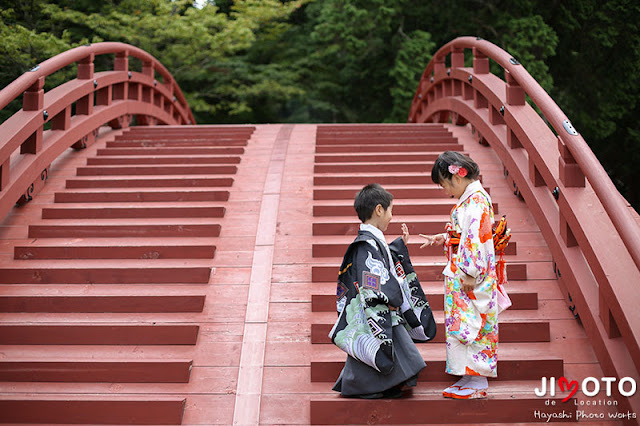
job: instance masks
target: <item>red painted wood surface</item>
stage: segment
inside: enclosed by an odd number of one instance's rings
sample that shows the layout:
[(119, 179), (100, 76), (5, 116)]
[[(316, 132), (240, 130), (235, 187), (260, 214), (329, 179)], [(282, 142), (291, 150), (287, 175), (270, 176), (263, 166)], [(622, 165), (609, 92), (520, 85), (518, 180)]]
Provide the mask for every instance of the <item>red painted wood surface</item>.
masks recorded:
[[(223, 236), (231, 188), (243, 155), (233, 147), (246, 146), (255, 128), (250, 126), (224, 126), (212, 128), (133, 128), (125, 132), (109, 132), (81, 154), (62, 159), (40, 198), (16, 210), (2, 222), (0, 261), (0, 353), (0, 423), (87, 424), (182, 424), (185, 411), (187, 388), (192, 385), (225, 396), (231, 371), (237, 375), (237, 366), (215, 360), (219, 341), (231, 346), (238, 332), (214, 327), (226, 318), (213, 312), (231, 299), (221, 288), (206, 290), (211, 278), (226, 277), (237, 247), (234, 239)], [(186, 156), (180, 146), (194, 147), (234, 148), (233, 154)], [(112, 155), (112, 150), (118, 153), (135, 146), (135, 155)], [(180, 150), (178, 156), (165, 155), (167, 150)], [(235, 286), (222, 284), (222, 289), (231, 290)], [(100, 163), (99, 159), (112, 159), (110, 164)], [(217, 244), (230, 243), (220, 251)], [(202, 403), (217, 410), (219, 405)], [(171, 142), (161, 141), (169, 135)], [(225, 416), (220, 424), (229, 422)]]
[[(637, 382), (640, 377), (640, 320), (635, 313), (638, 302), (637, 285), (640, 281), (640, 226), (627, 201), (622, 197), (588, 145), (556, 103), (519, 62), (507, 52), (485, 40), (461, 36), (438, 50), (424, 72), (415, 95), (409, 116), (409, 122), (469, 124), (476, 142), (491, 146), (503, 165), (514, 192), (524, 199), (547, 243), (556, 264), (561, 286), (573, 305), (594, 345), (605, 374), (614, 377), (632, 377)], [(630, 411), (640, 411), (640, 396), (619, 401)], [(473, 53), (473, 67), (465, 67), (465, 51)], [(489, 61), (504, 71), (501, 76), (490, 72)], [(527, 95), (539, 110), (535, 110), (527, 101)]]
[[(0, 110), (21, 95), (23, 108), (0, 124), (0, 217), (4, 217), (18, 199), (28, 201), (41, 189), (48, 178), (50, 164), (69, 148), (82, 149), (94, 142), (101, 126), (108, 124), (114, 129), (127, 128), (134, 118), (138, 124), (193, 124), (195, 120), (180, 89), (167, 69), (152, 56), (139, 48), (122, 43), (106, 42), (84, 45), (56, 55), (26, 72), (0, 91)], [(60, 69), (77, 65), (77, 78), (63, 83), (45, 93), (44, 87), (46, 78)], [(101, 55), (114, 55), (113, 71), (94, 72), (94, 59)], [(142, 62), (141, 72), (129, 70), (129, 56)], [(45, 131), (45, 124), (50, 124), (50, 128)]]
[[(252, 424), (440, 424), (537, 423), (534, 412), (572, 411), (565, 402), (549, 408), (534, 392), (542, 377), (600, 377), (604, 374), (587, 335), (568, 307), (547, 245), (528, 206), (515, 196), (496, 153), (475, 141), (468, 127), (429, 125), (311, 125), (217, 126), (198, 126), (185, 129), (140, 128), (107, 133), (85, 151), (60, 159), (42, 192), (32, 202), (14, 210), (0, 225), (0, 376), (0, 422), (14, 423), (227, 425), (253, 418)], [(361, 183), (380, 177), (396, 183), (386, 185), (406, 211), (397, 211), (387, 236), (395, 238), (403, 221), (411, 225), (410, 251), (439, 324), (443, 321), (442, 250), (419, 250), (418, 232), (441, 232), (452, 204), (428, 178), (441, 141), (430, 145), (430, 137), (444, 137), (479, 162), (485, 184), (515, 233), (507, 256), (514, 307), (504, 314), (498, 380), (491, 380), (490, 397), (487, 401), (452, 401), (443, 399), (440, 392), (452, 382), (444, 372), (445, 353), (441, 326), (436, 341), (418, 346), (428, 366), (415, 389), (400, 400), (373, 402), (343, 399), (330, 389), (347, 356), (326, 340), (327, 329), (335, 318), (335, 274), (344, 250), (357, 231), (358, 219), (347, 210)], [(238, 168), (231, 175), (147, 175), (77, 176), (77, 171), (93, 167), (182, 166), (192, 164), (231, 164)], [(224, 148), (223, 140), (235, 140), (235, 131), (245, 138), (241, 153), (212, 154), (202, 140), (216, 141), (212, 148)], [(358, 151), (336, 155), (316, 153), (335, 144), (358, 146)], [(364, 144), (342, 144), (360, 133), (391, 143)], [(182, 139), (193, 145), (201, 153), (184, 153), (174, 146)], [(404, 142), (413, 149), (409, 155), (389, 148)], [(365, 166), (339, 172), (345, 163)], [(393, 164), (377, 173), (375, 164)], [(604, 407), (589, 407), (587, 411), (602, 412)], [(388, 162), (378, 155), (397, 156)], [(462, 413), (452, 421), (451, 412)]]

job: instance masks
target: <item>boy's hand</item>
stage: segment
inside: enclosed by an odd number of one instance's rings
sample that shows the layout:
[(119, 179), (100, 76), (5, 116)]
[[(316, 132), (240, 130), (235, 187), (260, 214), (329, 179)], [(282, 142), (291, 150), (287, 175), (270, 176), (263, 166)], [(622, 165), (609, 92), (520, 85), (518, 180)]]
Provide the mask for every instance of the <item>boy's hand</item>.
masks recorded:
[(401, 226), (403, 235), (402, 236), (403, 242), (404, 240), (405, 245), (407, 245), (409, 240), (410, 235), (409, 233), (408, 226), (404, 222)]
[(444, 234), (429, 235), (419, 234), (419, 235), (427, 240), (424, 244), (422, 244), (420, 248), (422, 248), (436, 244), (436, 245), (440, 245), (444, 244), (445, 239)]

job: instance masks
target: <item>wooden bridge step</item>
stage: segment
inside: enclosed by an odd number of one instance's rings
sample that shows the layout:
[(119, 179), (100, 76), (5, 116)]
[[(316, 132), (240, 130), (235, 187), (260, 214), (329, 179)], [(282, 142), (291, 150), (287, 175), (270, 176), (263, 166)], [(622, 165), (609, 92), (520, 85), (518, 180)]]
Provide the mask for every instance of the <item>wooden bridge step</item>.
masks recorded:
[(77, 395), (50, 396), (38, 395), (33, 397), (0, 396), (0, 423), (61, 424), (101, 424), (124, 425), (177, 425), (181, 424), (186, 400), (182, 397), (172, 397), (156, 396), (144, 398), (137, 397), (117, 396), (88, 397), (83, 395)]
[[(408, 202), (400, 201), (393, 204), (393, 215), (448, 215), (456, 203), (450, 199), (442, 198), (438, 198), (424, 202)], [(344, 201), (333, 201), (320, 204), (316, 203), (313, 207), (313, 217), (332, 216), (344, 216), (355, 217), (355, 211), (352, 202)], [(493, 203), (494, 213), (498, 216), (500, 207), (498, 203)]]
[(180, 125), (170, 126), (172, 125), (164, 126), (165, 125), (159, 127), (137, 126), (130, 127), (127, 132), (122, 135), (137, 135), (141, 134), (158, 135), (171, 134), (179, 137), (184, 135), (186, 137), (197, 134), (203, 134), (211, 136), (215, 136), (225, 134), (251, 134), (256, 130), (255, 126), (248, 126), (244, 125), (240, 126), (226, 125), (208, 125), (188, 126)]
[(362, 128), (358, 129), (354, 128), (346, 129), (326, 129), (319, 126), (317, 132), (316, 138), (329, 136), (356, 137), (363, 135), (374, 136), (413, 135), (422, 135), (428, 138), (430, 136), (447, 135), (451, 135), (449, 129), (443, 127), (439, 128), (427, 128), (417, 129), (393, 127), (381, 128)]
[(395, 134), (399, 133), (403, 134), (408, 133), (428, 134), (432, 133), (449, 132), (449, 129), (440, 124), (432, 125), (415, 125), (409, 126), (394, 124), (366, 124), (350, 125), (346, 124), (334, 125), (320, 124), (317, 128), (318, 135), (333, 134), (352, 134), (357, 135), (365, 133), (391, 134)]
[[(538, 308), (538, 294), (534, 292), (528, 293), (521, 293), (509, 292), (509, 296), (513, 304), (510, 309), (517, 310), (533, 310)], [(312, 294), (312, 312), (336, 312), (336, 298), (335, 294)], [(426, 296), (432, 310), (444, 310), (444, 296), (441, 291), (440, 293), (428, 293)]]
[(87, 382), (102, 383), (188, 383), (193, 362), (191, 360), (173, 361), (160, 360), (132, 361), (75, 361), (71, 362), (55, 361), (11, 361), (1, 360), (0, 365), (0, 382), (54, 382), (77, 383)]
[[(445, 194), (442, 189), (434, 185), (416, 185), (412, 188), (405, 185), (401, 187), (393, 185), (388, 185), (384, 188), (393, 194), (394, 200), (407, 199), (422, 199), (445, 198)], [(339, 186), (337, 185), (332, 187), (316, 188), (313, 192), (313, 200), (349, 200), (353, 201), (355, 195), (363, 186), (353, 185), (351, 187)]]
[[(539, 398), (528, 392), (524, 394), (513, 394), (509, 393), (497, 394), (493, 393), (490, 398), (477, 400), (463, 400), (445, 399), (440, 395), (415, 395), (411, 398), (395, 400), (369, 400), (341, 398), (337, 395), (313, 396), (310, 403), (310, 423), (321, 425), (375, 424), (396, 425), (404, 424), (408, 425), (423, 424), (427, 418), (428, 424), (461, 424), (504, 423), (513, 424), (533, 421), (535, 411), (542, 412), (548, 415), (554, 414), (558, 416), (573, 414), (568, 421), (575, 421), (575, 403), (573, 399), (563, 405), (562, 398)], [(544, 404), (549, 399), (549, 405)]]
[[(564, 364), (561, 358), (549, 357), (551, 358), (533, 359), (528, 359), (519, 358), (513, 359), (500, 359), (498, 362), (498, 370), (499, 372), (497, 380), (501, 381), (522, 380), (540, 380), (541, 377), (561, 377), (564, 373)], [(335, 382), (339, 376), (344, 365), (344, 361), (311, 361), (311, 382)], [(448, 382), (453, 377), (445, 372), (446, 360), (424, 359), (427, 366), (419, 375), (419, 382)]]
[(202, 312), (204, 305), (205, 295), (181, 295), (115, 296), (101, 295), (99, 296), (0, 296), (0, 311), (8, 313), (36, 313), (40, 312), (55, 313), (167, 313)]
[(418, 162), (414, 162), (412, 157), (410, 162), (403, 163), (393, 162), (354, 162), (352, 163), (348, 162), (331, 164), (327, 163), (314, 165), (314, 173), (348, 174), (369, 172), (373, 170), (384, 173), (400, 171), (404, 173), (409, 172), (423, 173), (431, 170), (433, 164)]
[[(324, 222), (316, 221), (312, 226), (313, 236), (348, 235), (352, 236), (357, 235), (359, 228), (359, 224), (356, 217), (354, 221), (352, 218), (336, 218), (330, 222)], [(441, 233), (449, 219), (442, 215), (439, 217), (426, 217), (404, 221), (408, 226), (410, 234), (415, 235), (420, 233), (429, 234)], [(388, 235), (401, 235), (401, 222), (396, 219), (390, 223), (386, 233)]]
[(124, 245), (120, 244), (114, 245), (76, 245), (72, 246), (67, 244), (51, 245), (17, 245), (14, 249), (14, 258), (23, 260), (36, 259), (179, 259), (183, 258), (192, 259), (214, 259), (216, 247), (209, 245), (190, 245), (186, 244), (178, 245)]
[(165, 155), (238, 155), (244, 153), (244, 148), (240, 147), (185, 147), (181, 148), (177, 147), (170, 147), (164, 148), (160, 147), (144, 148), (106, 148), (97, 150), (97, 156), (131, 156), (150, 155), (154, 156)]
[(243, 137), (239, 137), (233, 138), (229, 137), (221, 138), (208, 138), (204, 136), (198, 138), (178, 139), (167, 139), (166, 136), (161, 138), (153, 137), (146, 139), (143, 137), (139, 137), (123, 140), (110, 141), (105, 144), (107, 148), (147, 147), (230, 147), (247, 146), (247, 139)]
[[(312, 256), (321, 258), (326, 257), (336, 257), (345, 253), (350, 241), (349, 242), (333, 243), (321, 243), (313, 244), (312, 249)], [(416, 258), (419, 256), (443, 256), (443, 246), (428, 246), (422, 249), (419, 247), (423, 244), (420, 240), (425, 241), (420, 238), (416, 238), (417, 242), (409, 242), (407, 246), (411, 255)], [(517, 249), (518, 245), (517, 241), (510, 241), (505, 251), (505, 255), (510, 256), (517, 255)]]
[(47, 268), (43, 267), (21, 268), (0, 268), (0, 284), (51, 284), (55, 283), (66, 284), (117, 284), (121, 283), (148, 284), (177, 283), (191, 284), (200, 283), (204, 284), (208, 283), (211, 271), (211, 267), (130, 267), (123, 265), (119, 267), (71, 267)]
[(87, 188), (141, 188), (164, 187), (180, 188), (189, 187), (228, 187), (232, 186), (234, 179), (229, 177), (221, 178), (223, 177), (212, 178), (193, 177), (184, 179), (174, 178), (146, 178), (142, 179), (136, 178), (110, 178), (98, 179), (94, 178), (90, 179), (68, 179), (65, 186), (70, 189)]
[(239, 156), (200, 156), (196, 157), (188, 156), (161, 156), (157, 157), (153, 156), (121, 157), (109, 157), (104, 156), (100, 157), (92, 157), (87, 159), (87, 165), (96, 165), (100, 166), (109, 165), (129, 165), (170, 164), (238, 164), (242, 161)]
[(437, 158), (439, 154), (438, 152), (428, 153), (412, 154), (410, 157), (405, 154), (390, 154), (386, 153), (382, 154), (373, 154), (364, 152), (350, 154), (346, 153), (336, 154), (328, 154), (316, 155), (314, 161), (315, 165), (326, 164), (355, 163), (363, 163), (367, 164), (372, 163), (397, 162), (402, 162), (409, 161), (421, 163), (434, 162)]
[(54, 199), (56, 203), (111, 203), (134, 202), (187, 202), (210, 201), (228, 201), (230, 195), (229, 191), (185, 190), (168, 191), (156, 190), (133, 190), (118, 192), (114, 191), (102, 192), (55, 192)]
[(356, 175), (341, 176), (329, 175), (315, 175), (313, 182), (314, 185), (358, 185), (363, 186), (373, 182), (383, 185), (392, 184), (396, 185), (401, 184), (406, 184), (410, 185), (417, 184), (425, 184), (428, 178), (426, 174), (426, 169), (423, 175), (418, 174), (402, 175), (397, 173), (385, 175), (384, 174)]
[(188, 131), (189, 130), (173, 129), (164, 129), (161, 131), (150, 129), (145, 129), (138, 127), (131, 127), (128, 131), (116, 137), (117, 140), (121, 140), (141, 138), (149, 138), (153, 139), (158, 138), (162, 138), (170, 136), (176, 139), (187, 140), (191, 138), (202, 138), (204, 137), (213, 139), (231, 137), (243, 137), (248, 139), (253, 133), (255, 129), (233, 129), (222, 131), (213, 131), (203, 129)]
[(68, 325), (0, 325), (0, 340), (6, 345), (195, 345), (199, 329), (198, 325), (158, 325), (154, 324), (136, 325)]
[(138, 165), (134, 166), (97, 166), (81, 167), (77, 168), (77, 176), (90, 176), (137, 175), (197, 175), (234, 174), (238, 171), (236, 166), (222, 165), (183, 165), (141, 166)]
[[(507, 343), (550, 342), (550, 327), (547, 321), (536, 322), (529, 321), (525, 322), (506, 322), (502, 321), (499, 326), (499, 332), (500, 342)], [(334, 324), (330, 323), (322, 324), (314, 322), (311, 326), (311, 339), (312, 343), (321, 344), (332, 344), (328, 336)], [(437, 322), (437, 332), (436, 337), (431, 341), (434, 343), (443, 343), (445, 339), (444, 323)]]
[(73, 225), (31, 225), (29, 228), (29, 238), (74, 238), (105, 237), (213, 237), (219, 236), (221, 227), (219, 224), (186, 224), (151, 224), (147, 225), (141, 224), (126, 224), (118, 225), (114, 224), (108, 225), (87, 225), (83, 224)]
[(43, 208), (42, 215), (42, 219), (108, 219), (131, 218), (220, 218), (224, 217), (225, 211), (225, 207), (194, 205), (189, 206), (170, 204), (147, 206), (132, 205), (126, 206), (121, 204), (116, 207), (111, 206), (87, 207), (65, 207)]
[[(445, 264), (423, 265), (413, 264), (414, 268), (421, 281), (434, 281), (442, 279), (442, 271)], [(330, 266), (312, 266), (312, 282), (326, 282), (335, 281), (336, 277), (337, 277), (338, 265), (334, 265)], [(510, 263), (506, 265), (507, 267), (507, 274), (510, 280), (527, 280), (527, 264), (521, 263)]]
[(342, 145), (345, 144), (351, 145), (362, 144), (369, 146), (393, 144), (406, 145), (419, 145), (425, 147), (437, 144), (456, 144), (457, 140), (449, 134), (443, 132), (438, 134), (428, 135), (418, 135), (409, 134), (405, 135), (387, 134), (383, 134), (359, 135), (355, 137), (348, 135), (318, 135), (316, 142), (316, 146)]
[(380, 144), (370, 146), (365, 142), (361, 144), (354, 144), (324, 145), (316, 146), (316, 154), (329, 153), (341, 153), (376, 152), (395, 153), (402, 152), (413, 153), (418, 152), (422, 153), (426, 152), (454, 150), (459, 152), (463, 149), (462, 145), (454, 143), (420, 145), (412, 144), (392, 144), (384, 145)]

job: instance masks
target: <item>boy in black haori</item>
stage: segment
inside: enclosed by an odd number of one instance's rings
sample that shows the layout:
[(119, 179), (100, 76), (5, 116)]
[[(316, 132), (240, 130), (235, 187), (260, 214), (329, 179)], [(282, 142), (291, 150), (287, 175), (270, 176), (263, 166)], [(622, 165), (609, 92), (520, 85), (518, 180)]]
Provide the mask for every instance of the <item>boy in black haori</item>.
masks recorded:
[(338, 318), (329, 336), (335, 344), (348, 354), (345, 365), (333, 389), (344, 396), (370, 399), (401, 397), (402, 385), (415, 386), (419, 372), (426, 366), (414, 343), (429, 341), (435, 336), (436, 328), (432, 313), (409, 258), (407, 245), (409, 234), (406, 224), (402, 224), (403, 235), (388, 245), (383, 234), (392, 218), (393, 196), (376, 183), (365, 186), (355, 197), (354, 207), (362, 223), (358, 235), (346, 251), (339, 273), (337, 289), (337, 304)]

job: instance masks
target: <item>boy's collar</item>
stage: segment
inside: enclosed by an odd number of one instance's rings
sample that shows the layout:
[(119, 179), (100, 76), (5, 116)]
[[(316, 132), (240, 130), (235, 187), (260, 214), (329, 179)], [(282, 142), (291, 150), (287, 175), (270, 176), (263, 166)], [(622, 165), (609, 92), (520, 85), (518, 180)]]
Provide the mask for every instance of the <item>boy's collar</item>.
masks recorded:
[(383, 242), (386, 243), (386, 241), (383, 232), (378, 228), (373, 225), (369, 224), (363, 224), (360, 224), (360, 230), (369, 232), (371, 233), (377, 238)]

